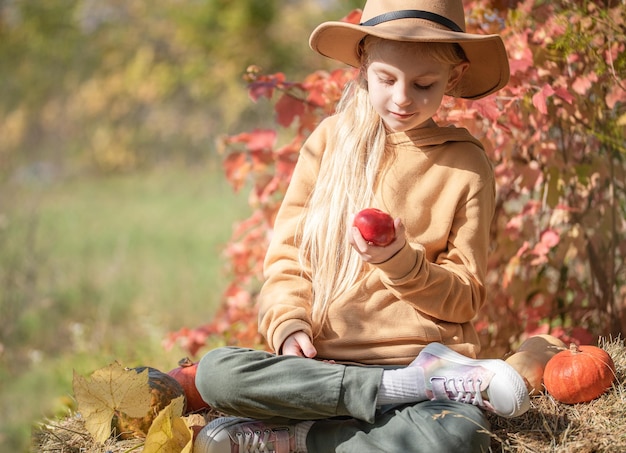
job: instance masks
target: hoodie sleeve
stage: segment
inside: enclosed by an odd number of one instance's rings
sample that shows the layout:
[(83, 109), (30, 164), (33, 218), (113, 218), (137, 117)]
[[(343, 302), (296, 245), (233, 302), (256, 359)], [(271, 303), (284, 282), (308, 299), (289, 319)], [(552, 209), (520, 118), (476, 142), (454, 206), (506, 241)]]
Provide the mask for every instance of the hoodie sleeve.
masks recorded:
[(327, 141), (326, 137), (329, 119), (325, 119), (315, 130), (303, 145), (288, 188), (275, 220), (274, 228), (264, 263), (265, 282), (259, 295), (259, 331), (266, 339), (273, 352), (279, 353), (283, 342), (290, 335), (298, 331), (303, 331), (312, 337), (311, 305), (312, 299), (312, 286), (310, 278), (310, 268), (305, 264), (300, 263), (297, 230), (318, 175), (321, 157)]

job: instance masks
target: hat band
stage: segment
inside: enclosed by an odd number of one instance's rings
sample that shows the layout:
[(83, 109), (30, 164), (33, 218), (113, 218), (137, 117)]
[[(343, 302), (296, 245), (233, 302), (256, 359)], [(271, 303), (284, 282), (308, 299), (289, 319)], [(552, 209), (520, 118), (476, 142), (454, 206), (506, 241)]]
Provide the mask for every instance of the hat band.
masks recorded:
[(375, 26), (382, 23), (395, 20), (408, 18), (423, 19), (440, 24), (456, 32), (464, 32), (456, 23), (449, 19), (436, 13), (420, 10), (401, 10), (399, 11), (393, 11), (376, 16), (360, 24), (362, 26)]

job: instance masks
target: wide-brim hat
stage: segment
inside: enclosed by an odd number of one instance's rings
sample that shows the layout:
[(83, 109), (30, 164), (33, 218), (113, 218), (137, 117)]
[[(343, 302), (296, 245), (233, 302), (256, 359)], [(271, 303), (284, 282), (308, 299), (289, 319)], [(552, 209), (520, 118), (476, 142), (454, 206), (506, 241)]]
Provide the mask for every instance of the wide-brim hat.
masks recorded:
[(462, 0), (370, 0), (365, 3), (361, 17), (361, 23), (355, 24), (342, 21), (333, 21), (322, 23), (312, 32), (309, 42), (312, 49), (322, 55), (355, 67), (360, 67), (359, 45), (363, 38), (370, 35), (390, 40), (413, 42), (441, 42), (458, 43), (463, 49), (470, 64), (453, 96), (471, 99), (477, 99), (488, 95), (505, 86), (508, 82), (510, 73), (507, 54), (501, 36), (472, 34), (466, 32), (465, 17)]

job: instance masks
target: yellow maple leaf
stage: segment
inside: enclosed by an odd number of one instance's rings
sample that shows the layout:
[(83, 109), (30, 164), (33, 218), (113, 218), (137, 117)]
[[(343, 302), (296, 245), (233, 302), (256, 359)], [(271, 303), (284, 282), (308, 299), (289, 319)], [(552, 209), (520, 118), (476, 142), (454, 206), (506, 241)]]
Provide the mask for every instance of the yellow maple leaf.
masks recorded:
[(74, 369), (73, 380), (73, 390), (78, 406), (78, 410), (84, 419), (86, 428), (97, 442), (103, 443), (111, 434), (111, 423), (113, 416), (116, 412), (122, 412), (131, 417), (143, 417), (150, 409), (151, 399), (147, 368), (139, 373), (132, 369), (125, 368), (120, 364), (116, 362), (94, 372), (87, 378), (81, 377)]
[(191, 453), (193, 436), (191, 428), (189, 428), (182, 417), (184, 409), (184, 396), (173, 399), (169, 405), (159, 412), (148, 432), (144, 446), (143, 453)]

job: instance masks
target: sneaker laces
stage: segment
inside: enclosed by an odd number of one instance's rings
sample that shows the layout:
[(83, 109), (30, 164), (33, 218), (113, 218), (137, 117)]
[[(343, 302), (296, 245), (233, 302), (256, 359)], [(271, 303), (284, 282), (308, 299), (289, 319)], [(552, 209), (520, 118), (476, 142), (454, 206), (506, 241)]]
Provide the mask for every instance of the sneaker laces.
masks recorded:
[(465, 379), (461, 377), (455, 379), (451, 379), (441, 376), (430, 377), (432, 391), (436, 399), (448, 399), (485, 408), (490, 406), (487, 402), (483, 400), (482, 389), (481, 391), (482, 381), (480, 378), (469, 378)]
[[(235, 433), (235, 441), (239, 448), (239, 453), (270, 453), (274, 452), (279, 453), (289, 453), (289, 433), (288, 429), (283, 430), (266, 428), (262, 430), (247, 430), (244, 432), (239, 431)], [(269, 444), (272, 434), (275, 434), (276, 438), (273, 442), (274, 444), (272, 450), (269, 449)]]
[(243, 433), (238, 431), (235, 436), (236, 438), (236, 442), (239, 447), (239, 451), (244, 452), (252, 452), (256, 451), (261, 452), (268, 452), (266, 443), (268, 440), (271, 433), (267, 429), (263, 431), (263, 436), (260, 431)]

